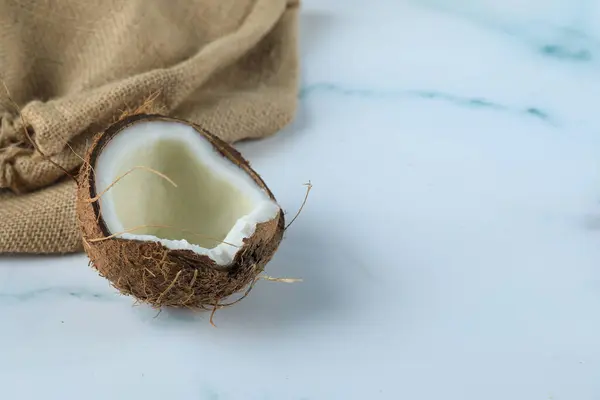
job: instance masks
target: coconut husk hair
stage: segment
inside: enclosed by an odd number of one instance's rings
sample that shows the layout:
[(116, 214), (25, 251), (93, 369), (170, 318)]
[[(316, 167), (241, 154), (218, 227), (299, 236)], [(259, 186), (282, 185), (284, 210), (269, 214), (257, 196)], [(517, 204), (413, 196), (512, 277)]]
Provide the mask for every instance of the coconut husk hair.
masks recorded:
[(244, 241), (230, 265), (220, 266), (207, 256), (198, 254), (190, 250), (171, 250), (157, 242), (128, 240), (113, 236), (117, 232), (110, 232), (103, 219), (99, 202), (89, 200), (97, 197), (93, 166), (104, 148), (112, 139), (126, 128), (140, 121), (179, 121), (194, 127), (196, 131), (210, 142), (218, 152), (246, 173), (275, 201), (275, 198), (264, 182), (239, 152), (226, 143), (199, 126), (177, 119), (154, 114), (138, 114), (123, 118), (96, 137), (85, 158), (85, 162), (78, 177), (77, 212), (85, 249), (90, 259), (90, 264), (119, 291), (153, 307), (184, 307), (198, 309), (212, 309), (228, 297), (249, 287), (272, 258), (282, 240), (285, 224), (284, 215), (281, 209), (274, 219), (257, 225), (255, 233)]

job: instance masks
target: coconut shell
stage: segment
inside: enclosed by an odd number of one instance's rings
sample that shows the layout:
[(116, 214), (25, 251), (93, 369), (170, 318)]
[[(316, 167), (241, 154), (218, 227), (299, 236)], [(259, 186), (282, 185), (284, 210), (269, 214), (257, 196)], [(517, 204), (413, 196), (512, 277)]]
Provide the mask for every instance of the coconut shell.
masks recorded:
[(79, 176), (77, 200), (77, 211), (85, 249), (90, 259), (90, 264), (117, 289), (124, 294), (133, 296), (139, 301), (158, 307), (167, 306), (212, 309), (227, 297), (248, 287), (264, 269), (275, 253), (282, 239), (285, 225), (283, 212), (280, 210), (276, 218), (267, 222), (257, 224), (255, 233), (244, 241), (244, 245), (239, 249), (230, 265), (220, 266), (207, 256), (198, 254), (190, 250), (171, 250), (157, 242), (130, 240), (115, 237), (106, 238), (116, 233), (108, 230), (102, 217), (99, 202), (89, 201), (97, 195), (92, 167), (106, 145), (125, 128), (141, 121), (174, 121), (190, 125), (213, 145), (218, 152), (245, 172), (276, 202), (274, 196), (260, 177), (234, 148), (195, 124), (174, 118), (151, 114), (138, 114), (121, 119), (96, 137), (87, 154)]

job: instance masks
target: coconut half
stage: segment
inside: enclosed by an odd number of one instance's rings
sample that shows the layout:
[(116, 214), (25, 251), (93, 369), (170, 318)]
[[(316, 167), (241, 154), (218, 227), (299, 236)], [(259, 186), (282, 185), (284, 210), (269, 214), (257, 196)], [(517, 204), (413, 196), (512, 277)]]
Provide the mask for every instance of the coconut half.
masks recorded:
[(90, 148), (80, 173), (77, 201), (77, 210), (84, 241), (84, 246), (93, 266), (119, 290), (153, 306), (213, 307), (222, 300), (252, 283), (270, 260), (281, 242), (284, 229), (284, 214), (265, 183), (236, 150), (215, 136), (190, 122), (158, 115), (139, 114), (122, 119), (100, 134)]

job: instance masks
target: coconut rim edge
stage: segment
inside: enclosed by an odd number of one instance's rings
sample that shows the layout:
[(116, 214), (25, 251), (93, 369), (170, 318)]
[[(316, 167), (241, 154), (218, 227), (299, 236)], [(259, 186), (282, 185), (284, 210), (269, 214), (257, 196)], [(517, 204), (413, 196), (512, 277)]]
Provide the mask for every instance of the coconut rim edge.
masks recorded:
[[(116, 234), (108, 228), (103, 215), (100, 201), (86, 203), (84, 198), (91, 199), (96, 197), (98, 193), (96, 185), (94, 168), (99, 156), (112, 140), (126, 129), (140, 122), (147, 122), (158, 121), (179, 123), (192, 128), (208, 142), (218, 154), (250, 177), (258, 189), (262, 190), (278, 207), (276, 215), (269, 221), (256, 223), (255, 231), (250, 236), (243, 239), (243, 246), (237, 250), (231, 262), (226, 265), (220, 265), (213, 259), (205, 255), (195, 253), (191, 250), (169, 249), (163, 246), (170, 258), (181, 261), (182, 268), (195, 264), (202, 268), (209, 268), (222, 274), (230, 274), (241, 268), (249, 268), (244, 259), (246, 247), (257, 244), (252, 242), (261, 226), (268, 225), (272, 233), (269, 238), (259, 245), (266, 247), (266, 253), (262, 255), (262, 259), (254, 260), (257, 265), (252, 278), (247, 280), (242, 287), (246, 286), (261, 272), (277, 250), (282, 239), (285, 225), (285, 219), (284, 214), (275, 197), (260, 175), (256, 172), (238, 151), (230, 145), (198, 124), (178, 118), (157, 114), (135, 114), (124, 118), (111, 125), (96, 137), (86, 156), (79, 182), (77, 198), (78, 208), (78, 214), (84, 240), (89, 239), (88, 235), (90, 230), (85, 227), (81, 217), (87, 212), (92, 211), (95, 222), (101, 236), (106, 237)], [(119, 243), (129, 246), (140, 246), (146, 242), (116, 237), (105, 240), (114, 243)], [(139, 294), (134, 293), (130, 290), (124, 290), (139, 299)], [(119, 290), (124, 291), (117, 284), (107, 277)], [(94, 262), (92, 254), (86, 248), (89, 257)], [(238, 286), (235, 292), (242, 289)], [(94, 243), (92, 247), (98, 246)]]

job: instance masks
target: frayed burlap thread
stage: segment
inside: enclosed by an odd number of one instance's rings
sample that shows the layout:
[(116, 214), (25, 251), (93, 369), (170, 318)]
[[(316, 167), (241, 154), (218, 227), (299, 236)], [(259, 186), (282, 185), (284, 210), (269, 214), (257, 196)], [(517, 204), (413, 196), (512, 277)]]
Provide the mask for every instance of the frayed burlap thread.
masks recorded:
[[(135, 108), (151, 95), (156, 94), (155, 105), (167, 114), (197, 123), (229, 143), (248, 138), (260, 138), (273, 134), (289, 123), (295, 114), (298, 82), (297, 33), (298, 2), (288, 0), (154, 0), (150, 6), (146, 0), (108, 0), (101, 3), (76, 0), (62, 0), (58, 8), (54, 2), (31, 0), (0, 0), (0, 76), (9, 90), (8, 94), (0, 85), (0, 253), (67, 253), (83, 250), (75, 216), (75, 185), (54, 162), (76, 175), (82, 162), (79, 156), (85, 153), (94, 136), (127, 109)], [(29, 142), (25, 129), (33, 139), (40, 153)]]

